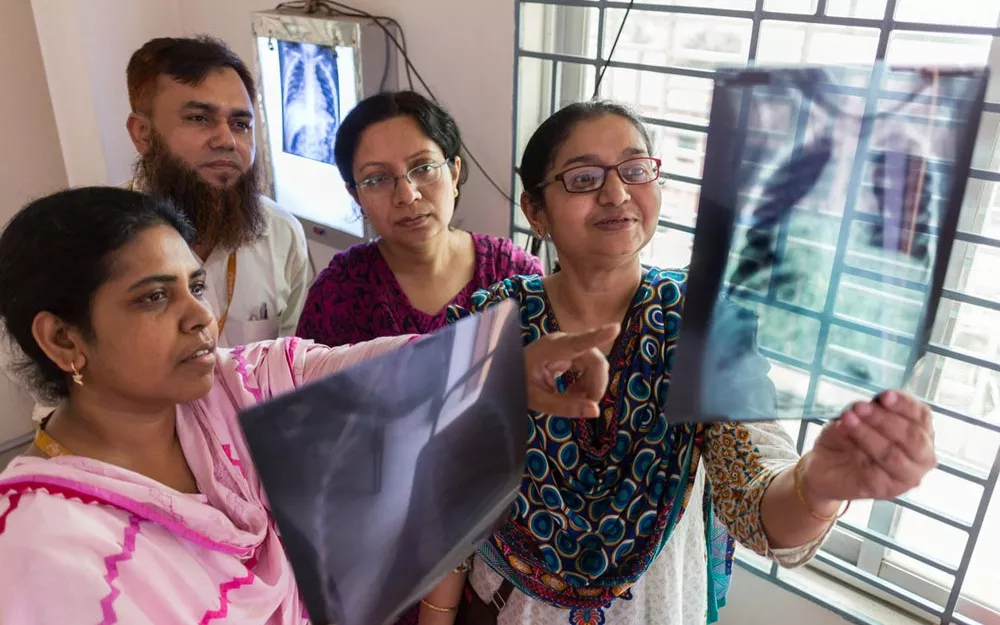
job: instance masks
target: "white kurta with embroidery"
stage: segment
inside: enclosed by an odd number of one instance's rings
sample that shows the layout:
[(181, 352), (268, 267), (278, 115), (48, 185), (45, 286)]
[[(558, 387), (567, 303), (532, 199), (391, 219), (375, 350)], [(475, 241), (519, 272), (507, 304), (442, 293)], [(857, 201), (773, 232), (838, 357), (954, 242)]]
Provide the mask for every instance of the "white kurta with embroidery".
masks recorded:
[[(688, 498), (689, 505), (660, 554), (650, 567), (631, 589), (631, 599), (618, 599), (603, 610), (573, 611), (554, 607), (546, 603), (532, 600), (518, 590), (514, 590), (498, 620), (500, 625), (705, 625), (707, 618), (707, 581), (708, 571), (704, 516), (700, 505), (707, 478), (712, 481), (716, 512), (736, 539), (745, 546), (786, 566), (797, 566), (809, 560), (822, 544), (825, 534), (805, 545), (788, 549), (771, 549), (767, 543), (759, 513), (764, 491), (774, 476), (794, 465), (798, 458), (793, 442), (781, 425), (773, 422), (712, 425), (706, 432), (706, 442), (696, 478)], [(502, 583), (501, 578), (477, 555), (470, 577), (471, 585), (487, 603)], [(745, 428), (756, 448), (757, 457), (736, 458), (731, 446), (720, 444), (734, 428)], [(725, 482), (735, 465), (754, 478), (750, 483), (736, 487)]]

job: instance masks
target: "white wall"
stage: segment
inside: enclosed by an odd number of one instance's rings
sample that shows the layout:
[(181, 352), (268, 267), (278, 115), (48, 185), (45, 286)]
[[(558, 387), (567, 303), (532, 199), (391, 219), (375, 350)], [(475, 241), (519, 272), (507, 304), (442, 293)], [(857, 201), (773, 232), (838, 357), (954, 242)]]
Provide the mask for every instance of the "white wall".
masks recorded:
[[(30, 0), (4, 0), (0, 5), (0, 74), (3, 78), (4, 88), (0, 90), (0, 205), (0, 224), (5, 223), (29, 200), (65, 186), (66, 176), (33, 18)], [(30, 401), (26, 394), (11, 383), (4, 375), (0, 373), (0, 443), (30, 431)], [(0, 457), (0, 467), (5, 463)]]
[(51, 94), (69, 184), (73, 186), (89, 184), (120, 184), (129, 178), (135, 154), (125, 129), (125, 121), (129, 111), (125, 78), (125, 70), (130, 54), (152, 37), (179, 35), (181, 31), (177, 5), (174, 0), (31, 0), (49, 88)]

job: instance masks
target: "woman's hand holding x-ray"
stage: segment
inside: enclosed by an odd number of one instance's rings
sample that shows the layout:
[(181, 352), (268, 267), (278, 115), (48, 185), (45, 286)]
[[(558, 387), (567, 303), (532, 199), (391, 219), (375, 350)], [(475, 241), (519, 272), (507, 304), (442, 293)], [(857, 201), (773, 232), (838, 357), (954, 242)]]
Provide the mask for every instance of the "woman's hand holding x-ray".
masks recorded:
[[(570, 334), (555, 332), (542, 337), (525, 348), (525, 370), (529, 408), (538, 412), (573, 418), (593, 418), (599, 415), (598, 403), (605, 394), (608, 383), (608, 362), (598, 346), (612, 341), (620, 328), (616, 325), (610, 325), (584, 333)], [(560, 392), (555, 381), (558, 377), (570, 371), (574, 374), (574, 380), (564, 392)]]

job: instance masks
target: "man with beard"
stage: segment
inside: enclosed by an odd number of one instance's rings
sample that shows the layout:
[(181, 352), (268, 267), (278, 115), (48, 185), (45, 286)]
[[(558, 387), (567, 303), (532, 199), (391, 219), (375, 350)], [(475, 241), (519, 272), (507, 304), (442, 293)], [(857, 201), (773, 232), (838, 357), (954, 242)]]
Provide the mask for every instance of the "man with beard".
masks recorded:
[[(299, 221), (258, 192), (258, 171), (255, 163), (254, 110), (255, 86), (249, 69), (225, 44), (209, 37), (191, 38), (160, 38), (149, 41), (132, 55), (126, 72), (131, 111), (126, 126), (139, 155), (129, 187), (171, 198), (197, 229), (194, 250), (203, 261), (206, 272), (206, 297), (219, 323), (219, 346), (227, 347), (293, 335), (313, 276), (303, 229)], [(9, 368), (16, 358), (8, 352), (0, 352), (0, 360), (10, 379), (20, 381), (19, 373)], [(38, 404), (32, 414), (36, 422), (51, 413), (54, 407)], [(5, 341), (0, 341), (0, 349), (10, 350)]]
[(207, 37), (190, 38), (159, 38), (149, 41), (133, 54), (127, 66), (127, 83), (131, 109), (126, 126), (139, 155), (131, 187), (170, 198), (185, 213), (196, 229), (195, 251), (202, 260), (207, 272), (207, 297), (219, 322), (219, 346), (232, 346), (294, 334), (312, 276), (303, 229), (299, 221), (259, 193), (255, 152), (254, 115), (255, 85), (247, 65), (221, 42)]

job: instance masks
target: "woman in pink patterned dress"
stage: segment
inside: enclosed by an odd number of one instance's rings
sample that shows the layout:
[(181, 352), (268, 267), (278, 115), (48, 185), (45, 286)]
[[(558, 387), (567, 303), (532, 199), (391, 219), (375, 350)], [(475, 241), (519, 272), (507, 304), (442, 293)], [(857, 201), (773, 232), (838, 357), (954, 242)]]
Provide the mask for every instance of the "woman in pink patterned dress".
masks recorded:
[[(0, 234), (0, 321), (23, 360), (18, 370), (39, 394), (61, 406), (42, 422), (33, 446), (0, 474), (0, 622), (20, 625), (141, 623), (182, 624), (304, 625), (308, 620), (237, 417), (241, 409), (411, 341), (413, 337), (383, 338), (350, 347), (330, 348), (294, 338), (216, 350), (217, 325), (205, 300), (204, 270), (188, 245), (192, 229), (167, 201), (123, 189), (95, 187), (69, 190), (36, 201), (20, 212)], [(607, 382), (606, 361), (591, 346), (609, 337), (606, 331), (560, 338), (539, 349), (525, 349), (529, 405), (584, 416), (597, 415), (596, 400)], [(573, 396), (555, 395), (544, 382), (550, 370), (583, 365), (589, 377)]]
[(455, 121), (441, 106), (414, 92), (381, 93), (363, 100), (346, 116), (336, 136), (335, 158), (342, 177), (378, 238), (375, 242), (357, 245), (334, 256), (329, 266), (319, 275), (309, 293), (296, 335), (332, 346), (409, 333), (427, 333), (445, 325), (448, 305), (468, 306), (472, 293), (513, 275), (541, 275), (540, 262), (507, 239), (466, 232), (451, 225), (467, 173), (460, 155), (462, 139)]

